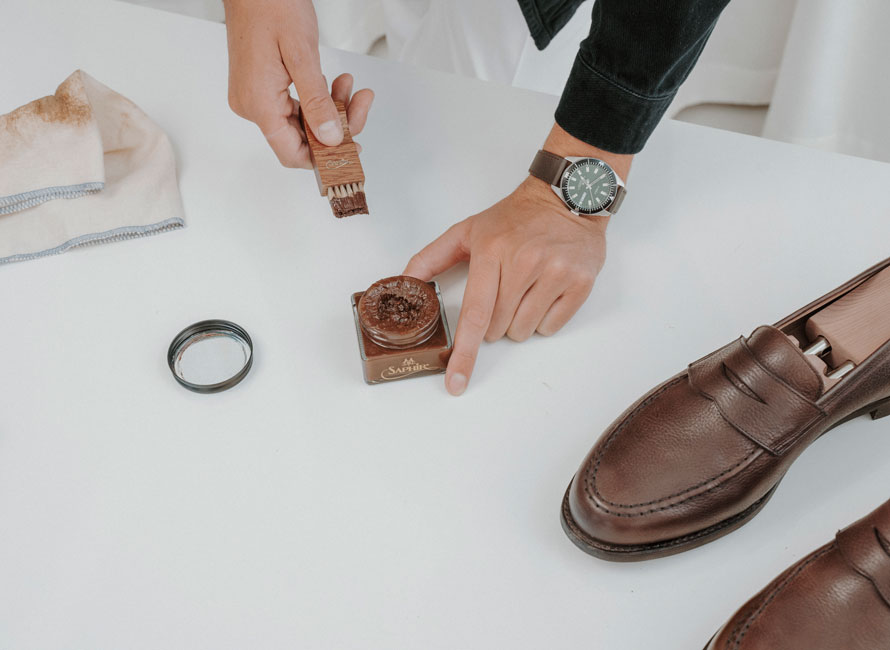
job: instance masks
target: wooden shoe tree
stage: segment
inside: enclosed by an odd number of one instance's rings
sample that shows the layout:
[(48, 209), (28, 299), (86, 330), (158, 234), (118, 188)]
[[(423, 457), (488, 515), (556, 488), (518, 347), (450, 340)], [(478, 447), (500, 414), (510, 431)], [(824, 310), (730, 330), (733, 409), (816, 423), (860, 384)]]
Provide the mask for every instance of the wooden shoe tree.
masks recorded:
[(839, 299), (815, 313), (805, 323), (805, 333), (810, 342), (804, 350), (807, 359), (819, 373), (826, 389), (831, 386), (890, 339), (890, 267), (880, 272)]

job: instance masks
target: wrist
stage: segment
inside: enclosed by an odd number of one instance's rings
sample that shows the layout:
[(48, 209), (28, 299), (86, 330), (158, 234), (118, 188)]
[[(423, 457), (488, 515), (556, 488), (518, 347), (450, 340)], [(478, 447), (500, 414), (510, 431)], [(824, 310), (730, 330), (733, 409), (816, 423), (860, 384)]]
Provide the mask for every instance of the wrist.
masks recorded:
[(604, 231), (610, 219), (610, 215), (587, 215), (583, 216), (572, 213), (563, 200), (554, 193), (552, 188), (544, 181), (530, 175), (520, 183), (514, 193), (523, 201), (530, 201), (541, 208), (555, 213), (589, 229)]
[(542, 148), (549, 152), (563, 157), (574, 156), (585, 156), (599, 159), (608, 163), (619, 177), (626, 182), (633, 158), (633, 154), (617, 154), (609, 152), (589, 144), (571, 135), (555, 122)]

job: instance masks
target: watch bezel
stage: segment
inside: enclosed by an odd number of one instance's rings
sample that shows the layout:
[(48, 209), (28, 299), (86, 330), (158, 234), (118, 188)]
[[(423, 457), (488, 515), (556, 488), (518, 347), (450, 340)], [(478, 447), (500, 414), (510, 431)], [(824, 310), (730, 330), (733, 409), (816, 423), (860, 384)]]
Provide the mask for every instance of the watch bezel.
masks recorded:
[[(589, 157), (584, 157), (573, 161), (564, 171), (560, 179), (560, 185), (561, 197), (571, 211), (578, 214), (591, 215), (607, 210), (614, 201), (618, 191), (619, 183), (615, 172), (608, 163), (600, 159)], [(588, 163), (596, 165), (606, 171), (610, 180), (609, 187), (609, 196), (605, 199), (603, 203), (595, 205), (590, 208), (583, 208), (573, 201), (569, 195), (567, 187), (568, 179), (577, 168)]]

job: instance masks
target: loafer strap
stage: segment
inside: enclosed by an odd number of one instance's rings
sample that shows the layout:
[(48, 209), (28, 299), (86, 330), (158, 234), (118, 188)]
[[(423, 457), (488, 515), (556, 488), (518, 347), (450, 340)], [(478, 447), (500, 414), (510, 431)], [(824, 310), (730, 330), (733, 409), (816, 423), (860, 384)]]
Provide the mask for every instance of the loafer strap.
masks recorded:
[(782, 455), (794, 444), (811, 423), (824, 416), (824, 412), (812, 401), (767, 368), (756, 358), (743, 337), (688, 366), (689, 384), (704, 397), (713, 401), (723, 418), (738, 431), (774, 455)]
[(890, 607), (890, 538), (890, 502), (887, 502), (875, 512), (838, 533), (836, 539), (839, 552), (850, 567), (872, 583), (886, 604)]

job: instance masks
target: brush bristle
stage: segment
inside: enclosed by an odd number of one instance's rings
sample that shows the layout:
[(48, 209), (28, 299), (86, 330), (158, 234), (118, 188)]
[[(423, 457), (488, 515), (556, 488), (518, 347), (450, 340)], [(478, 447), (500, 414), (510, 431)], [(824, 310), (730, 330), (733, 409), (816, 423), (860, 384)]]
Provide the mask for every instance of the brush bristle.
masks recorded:
[(336, 186), (328, 189), (328, 197), (334, 214), (337, 218), (341, 218), (351, 216), (358, 214), (369, 214), (364, 189), (364, 182)]

